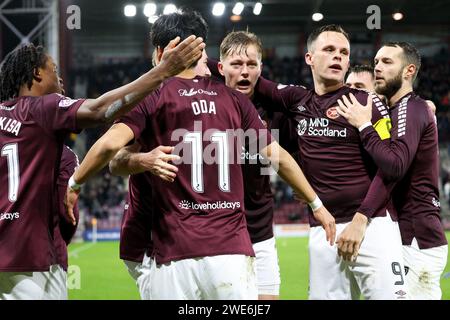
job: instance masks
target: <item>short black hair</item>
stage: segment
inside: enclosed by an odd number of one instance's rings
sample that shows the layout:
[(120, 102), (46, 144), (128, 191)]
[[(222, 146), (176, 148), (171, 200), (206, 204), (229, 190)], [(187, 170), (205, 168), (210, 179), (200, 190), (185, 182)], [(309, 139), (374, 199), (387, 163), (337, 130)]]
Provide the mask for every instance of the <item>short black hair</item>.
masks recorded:
[(353, 73), (361, 73), (366, 72), (372, 75), (373, 78), (374, 76), (374, 70), (373, 66), (369, 65), (356, 65), (352, 67), (351, 67), (348, 73), (348, 74)]
[(43, 47), (41, 46), (36, 46), (31, 43), (19, 47), (7, 54), (0, 66), (0, 101), (6, 101), (18, 97), (20, 88), (25, 84), (26, 84), (30, 90), (33, 82), (35, 69), (44, 67), (47, 61), (48, 57)]
[(178, 36), (180, 37), (182, 41), (191, 35), (194, 35), (198, 37), (202, 37), (204, 42), (207, 40), (208, 28), (207, 24), (199, 12), (188, 8), (184, 8), (177, 12), (159, 17), (155, 22), (152, 27), (150, 34), (151, 41), (154, 46), (164, 49), (170, 41)]
[(417, 49), (411, 44), (407, 42), (400, 42), (393, 41), (383, 44), (383, 46), (392, 47), (399, 47), (402, 49), (404, 66), (408, 65), (409, 64), (414, 64), (416, 67), (416, 71), (413, 77), (413, 82), (416, 78), (419, 70), (421, 66), (421, 57)]
[(350, 41), (347, 32), (339, 25), (333, 24), (329, 24), (331, 25), (327, 25), (317, 28), (310, 33), (307, 40), (307, 45), (308, 51), (311, 51), (312, 45), (315, 40), (324, 32), (335, 32), (343, 34), (346, 38), (346, 39)]

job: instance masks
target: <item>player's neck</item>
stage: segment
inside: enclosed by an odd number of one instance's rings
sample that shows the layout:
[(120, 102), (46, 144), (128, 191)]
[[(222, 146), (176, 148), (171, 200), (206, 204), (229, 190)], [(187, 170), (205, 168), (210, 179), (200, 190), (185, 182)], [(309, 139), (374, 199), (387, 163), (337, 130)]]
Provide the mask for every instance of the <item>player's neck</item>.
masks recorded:
[(191, 79), (195, 78), (196, 74), (195, 70), (192, 67), (191, 69), (187, 69), (184, 71), (178, 74), (177, 77), (183, 78), (186, 79)]
[(40, 92), (37, 92), (40, 90), (37, 90), (32, 86), (31, 90), (30, 88), (29, 90), (27, 85), (23, 85), (19, 90), (19, 94), (18, 95), (19, 97), (24, 96), (40, 96), (44, 95)]
[(319, 95), (323, 95), (327, 93), (335, 91), (344, 86), (343, 82), (333, 83), (334, 84), (327, 83), (322, 81), (322, 82), (315, 79), (314, 80), (314, 87), (315, 93)]
[(390, 106), (394, 106), (401, 98), (410, 92), (414, 91), (413, 90), (413, 88), (411, 84), (407, 82), (403, 82), (402, 86), (389, 100), (389, 104)]

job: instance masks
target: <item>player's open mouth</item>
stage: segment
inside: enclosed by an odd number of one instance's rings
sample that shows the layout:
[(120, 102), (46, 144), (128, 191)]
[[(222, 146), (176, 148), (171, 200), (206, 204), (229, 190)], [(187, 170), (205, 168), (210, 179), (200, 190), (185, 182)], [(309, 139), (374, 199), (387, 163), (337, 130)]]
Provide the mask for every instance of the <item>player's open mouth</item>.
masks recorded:
[(248, 80), (241, 80), (237, 82), (237, 85), (240, 87), (247, 87), (251, 85), (250, 81)]
[(336, 70), (342, 70), (342, 67), (341, 66), (337, 64), (334, 64), (330, 66), (331, 69)]

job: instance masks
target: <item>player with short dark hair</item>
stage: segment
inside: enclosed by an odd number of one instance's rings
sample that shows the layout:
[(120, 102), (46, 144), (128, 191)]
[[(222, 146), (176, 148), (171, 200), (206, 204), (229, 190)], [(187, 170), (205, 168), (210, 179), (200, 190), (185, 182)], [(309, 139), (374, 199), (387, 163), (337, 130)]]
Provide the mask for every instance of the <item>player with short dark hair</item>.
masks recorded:
[[(265, 128), (247, 97), (210, 78), (196, 76), (195, 71), (191, 68), (162, 84), (159, 90), (149, 96), (131, 113), (123, 117), (101, 138), (95, 143), (73, 176), (73, 181), (78, 184), (82, 183), (110, 161), (116, 152), (131, 141), (137, 139), (148, 151), (158, 146), (175, 146), (175, 155), (182, 156), (176, 178), (170, 183), (147, 173), (151, 181), (154, 210), (152, 220), (153, 255), (155, 260), (150, 271), (150, 299), (257, 299), (254, 263), (254, 254), (245, 221), (242, 173), (238, 160), (244, 140), (234, 133), (245, 131), (248, 145), (254, 147), (274, 164), (279, 164), (280, 174), (314, 209), (314, 214), (322, 221), (327, 221), (332, 217), (320, 202), (292, 157), (275, 142)], [(160, 17), (152, 27), (164, 30), (176, 19), (187, 21), (194, 20), (201, 21), (198, 16), (190, 11), (183, 11)], [(70, 204), (76, 198), (76, 193), (69, 188), (67, 198)], [(158, 51), (156, 61), (160, 59), (162, 51), (158, 42), (153, 41)], [(178, 36), (185, 32), (181, 31), (174, 33)], [(177, 28), (169, 28), (171, 33)]]
[(375, 80), (373, 67), (366, 65), (357, 65), (350, 68), (348, 75), (345, 82), (346, 85), (351, 88), (365, 90), (369, 92), (374, 92), (375, 88), (374, 86)]
[[(125, 176), (130, 175), (128, 192), (121, 225), (120, 240), (120, 257), (124, 262), (129, 273), (136, 282), (142, 300), (149, 300), (148, 294), (150, 286), (150, 269), (152, 260), (151, 256), (153, 245), (151, 238), (151, 220), (153, 209), (152, 203), (150, 195), (151, 191), (151, 185), (147, 175), (140, 173), (135, 173), (138, 167), (137, 171), (148, 171), (163, 178), (174, 178), (177, 173), (171, 172), (177, 168), (171, 166), (168, 162), (174, 159), (170, 154), (173, 150), (173, 147), (160, 146), (148, 152), (137, 142), (134, 144), (121, 149), (110, 163), (109, 168), (112, 174)], [(206, 50), (203, 50), (202, 58), (198, 62), (194, 69), (196, 74), (200, 76), (207, 77), (212, 76), (207, 64), (207, 57)], [(155, 49), (153, 56), (156, 56), (157, 50)], [(156, 67), (156, 60), (154, 64)]]
[[(402, 237), (407, 282), (411, 299), (440, 299), (442, 295), (440, 284), (441, 275), (447, 263), (448, 247), (443, 225), (440, 219), (439, 186), (439, 156), (437, 127), (434, 115), (425, 101), (414, 93), (413, 84), (420, 67), (420, 55), (411, 44), (400, 42), (391, 42), (381, 47), (375, 58), (376, 92), (384, 95), (389, 101), (392, 124), (390, 139), (381, 140), (371, 125), (371, 106), (366, 107), (352, 99), (343, 98), (340, 104), (339, 113), (359, 129), (363, 146), (370, 154), (387, 179), (400, 181), (393, 192), (394, 203), (399, 215), (399, 224)], [(422, 280), (426, 277), (427, 281)]]
[[(180, 39), (173, 39), (161, 64), (131, 83), (109, 92), (96, 99), (82, 99), (74, 100), (59, 94), (62, 90), (55, 63), (42, 47), (31, 44), (24, 45), (7, 54), (0, 67), (0, 96), (2, 100), (0, 107), (0, 144), (1, 148), (0, 169), (0, 183), (8, 190), (0, 201), (0, 299), (63, 299), (67, 297), (67, 289), (53, 290), (53, 281), (65, 284), (65, 274), (59, 265), (54, 240), (54, 218), (58, 215), (57, 182), (64, 140), (69, 133), (111, 121), (127, 112), (165, 79), (181, 71), (198, 59), (204, 46), (201, 39), (192, 37), (176, 46)], [(71, 221), (74, 225), (77, 221), (72, 215)]]
[(325, 34), (329, 34), (330, 32), (335, 33), (337, 33), (343, 36), (350, 43), (350, 39), (348, 34), (342, 27), (342, 26), (334, 24), (329, 24), (331, 25), (325, 25), (317, 28), (312, 31), (309, 35), (307, 39), (307, 48), (308, 52), (312, 52), (316, 50), (315, 45), (318, 38), (325, 33)]
[[(306, 63), (311, 67), (314, 83), (314, 91), (298, 86), (289, 86), (273, 83), (261, 77), (255, 90), (256, 94), (266, 98), (269, 106), (271, 102), (283, 106), (284, 111), (298, 122), (297, 130), (299, 143), (300, 163), (307, 177), (336, 219), (336, 231), (339, 235), (334, 247), (326, 245), (324, 232), (314, 217), (310, 216), (311, 225), (309, 246), (310, 266), (309, 299), (358, 299), (361, 293), (365, 299), (404, 299), (407, 295), (404, 283), (403, 261), (400, 235), (396, 215), (389, 200), (389, 194), (380, 192), (385, 183), (368, 155), (362, 151), (358, 131), (336, 112), (337, 100), (343, 95), (352, 92), (359, 101), (364, 102), (370, 97), (366, 91), (351, 89), (344, 85), (344, 77), (349, 67), (350, 45), (347, 33), (339, 26), (331, 25), (316, 29), (308, 39), (308, 51), (305, 56)], [(378, 130), (385, 136), (387, 129), (386, 124), (389, 119), (388, 111), (384, 105), (377, 97), (373, 97), (376, 106), (373, 110), (373, 118)]]

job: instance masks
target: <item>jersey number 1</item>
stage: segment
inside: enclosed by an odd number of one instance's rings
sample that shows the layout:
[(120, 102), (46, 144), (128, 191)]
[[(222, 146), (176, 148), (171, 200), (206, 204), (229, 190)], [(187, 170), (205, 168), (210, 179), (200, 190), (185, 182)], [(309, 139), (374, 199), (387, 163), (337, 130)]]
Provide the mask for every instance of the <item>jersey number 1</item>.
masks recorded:
[(19, 168), (19, 164), (18, 147), (16, 143), (12, 144), (5, 144), (1, 150), (1, 156), (7, 157), (8, 175), (8, 198), (10, 202), (15, 202), (17, 199), (20, 179)]

